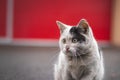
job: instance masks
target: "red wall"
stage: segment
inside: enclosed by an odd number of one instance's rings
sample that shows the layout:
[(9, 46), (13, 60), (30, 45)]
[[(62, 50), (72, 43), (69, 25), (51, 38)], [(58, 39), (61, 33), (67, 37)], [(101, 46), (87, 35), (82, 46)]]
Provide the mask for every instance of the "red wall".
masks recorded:
[(6, 0), (0, 0), (0, 37), (5, 37), (6, 35)]
[(73, 25), (77, 24), (78, 21), (82, 18), (86, 18), (89, 22), (93, 29), (95, 37), (99, 40), (109, 40), (110, 38), (110, 11), (111, 1), (109, 0), (15, 0), (14, 13), (14, 38), (34, 38), (57, 39), (59, 36), (59, 31), (56, 24), (56, 20), (59, 20), (64, 22), (65, 23)]
[[(83, 18), (87, 19), (91, 26), (94, 32), (95, 37), (99, 40), (105, 40), (109, 41), (110, 39), (110, 24), (111, 4), (111, 0), (14, 0), (13, 25), (13, 38), (16, 39), (58, 39), (59, 37), (59, 30), (56, 24), (56, 20), (59, 20), (67, 24), (72, 25), (76, 25), (79, 21), (79, 20)], [(6, 34), (6, 4), (6, 0), (0, 0), (0, 36), (5, 36)]]

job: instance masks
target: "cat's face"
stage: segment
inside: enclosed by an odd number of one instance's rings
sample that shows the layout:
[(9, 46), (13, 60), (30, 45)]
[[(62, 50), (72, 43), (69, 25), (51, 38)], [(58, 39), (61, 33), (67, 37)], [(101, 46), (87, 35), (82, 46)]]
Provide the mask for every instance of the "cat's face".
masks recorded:
[(89, 31), (89, 26), (87, 22), (85, 21), (87, 20), (82, 19), (78, 24), (77, 26), (70, 26), (62, 23), (58, 21), (57, 22), (58, 25), (60, 29), (61, 34), (59, 42), (60, 48), (64, 54), (68, 55), (69, 56), (79, 56), (86, 53), (87, 48), (90, 46), (90, 38), (89, 33), (90, 29)]

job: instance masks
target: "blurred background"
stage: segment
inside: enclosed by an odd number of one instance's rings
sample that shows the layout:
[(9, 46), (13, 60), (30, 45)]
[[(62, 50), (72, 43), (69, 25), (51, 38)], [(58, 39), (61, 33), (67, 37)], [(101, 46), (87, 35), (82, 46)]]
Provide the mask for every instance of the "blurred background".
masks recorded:
[(120, 80), (120, 26), (120, 0), (0, 0), (0, 80), (53, 80), (53, 67), (58, 55), (59, 51), (58, 43), (59, 35), (59, 30), (56, 24), (56, 20), (60, 20), (64, 23), (71, 25), (76, 25), (79, 21), (80, 19), (85, 18), (89, 23), (93, 30), (94, 34), (95, 37), (103, 51), (105, 66), (105, 76), (104, 80)]

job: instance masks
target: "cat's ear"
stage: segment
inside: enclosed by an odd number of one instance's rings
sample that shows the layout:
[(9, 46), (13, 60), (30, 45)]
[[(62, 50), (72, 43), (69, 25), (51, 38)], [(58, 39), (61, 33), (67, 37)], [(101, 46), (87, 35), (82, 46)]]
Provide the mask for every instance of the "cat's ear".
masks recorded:
[(66, 26), (67, 25), (59, 21), (56, 21), (57, 24), (59, 28), (61, 33), (63, 33), (64, 29), (65, 31)]
[(77, 25), (78, 28), (82, 29), (83, 32), (86, 33), (88, 32), (89, 26), (89, 25), (86, 19), (81, 19)]

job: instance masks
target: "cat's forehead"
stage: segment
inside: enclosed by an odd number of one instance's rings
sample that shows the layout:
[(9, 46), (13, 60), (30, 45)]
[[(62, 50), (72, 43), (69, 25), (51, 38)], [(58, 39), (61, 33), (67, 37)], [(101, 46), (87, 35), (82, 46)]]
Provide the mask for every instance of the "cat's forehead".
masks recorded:
[(80, 32), (78, 28), (74, 26), (71, 26), (67, 27), (64, 31), (62, 35), (64, 37), (70, 37), (77, 36), (81, 33), (78, 32)]
[(63, 37), (71, 36), (70, 31), (72, 27), (73, 26), (70, 26), (66, 27), (66, 28), (62, 34)]

